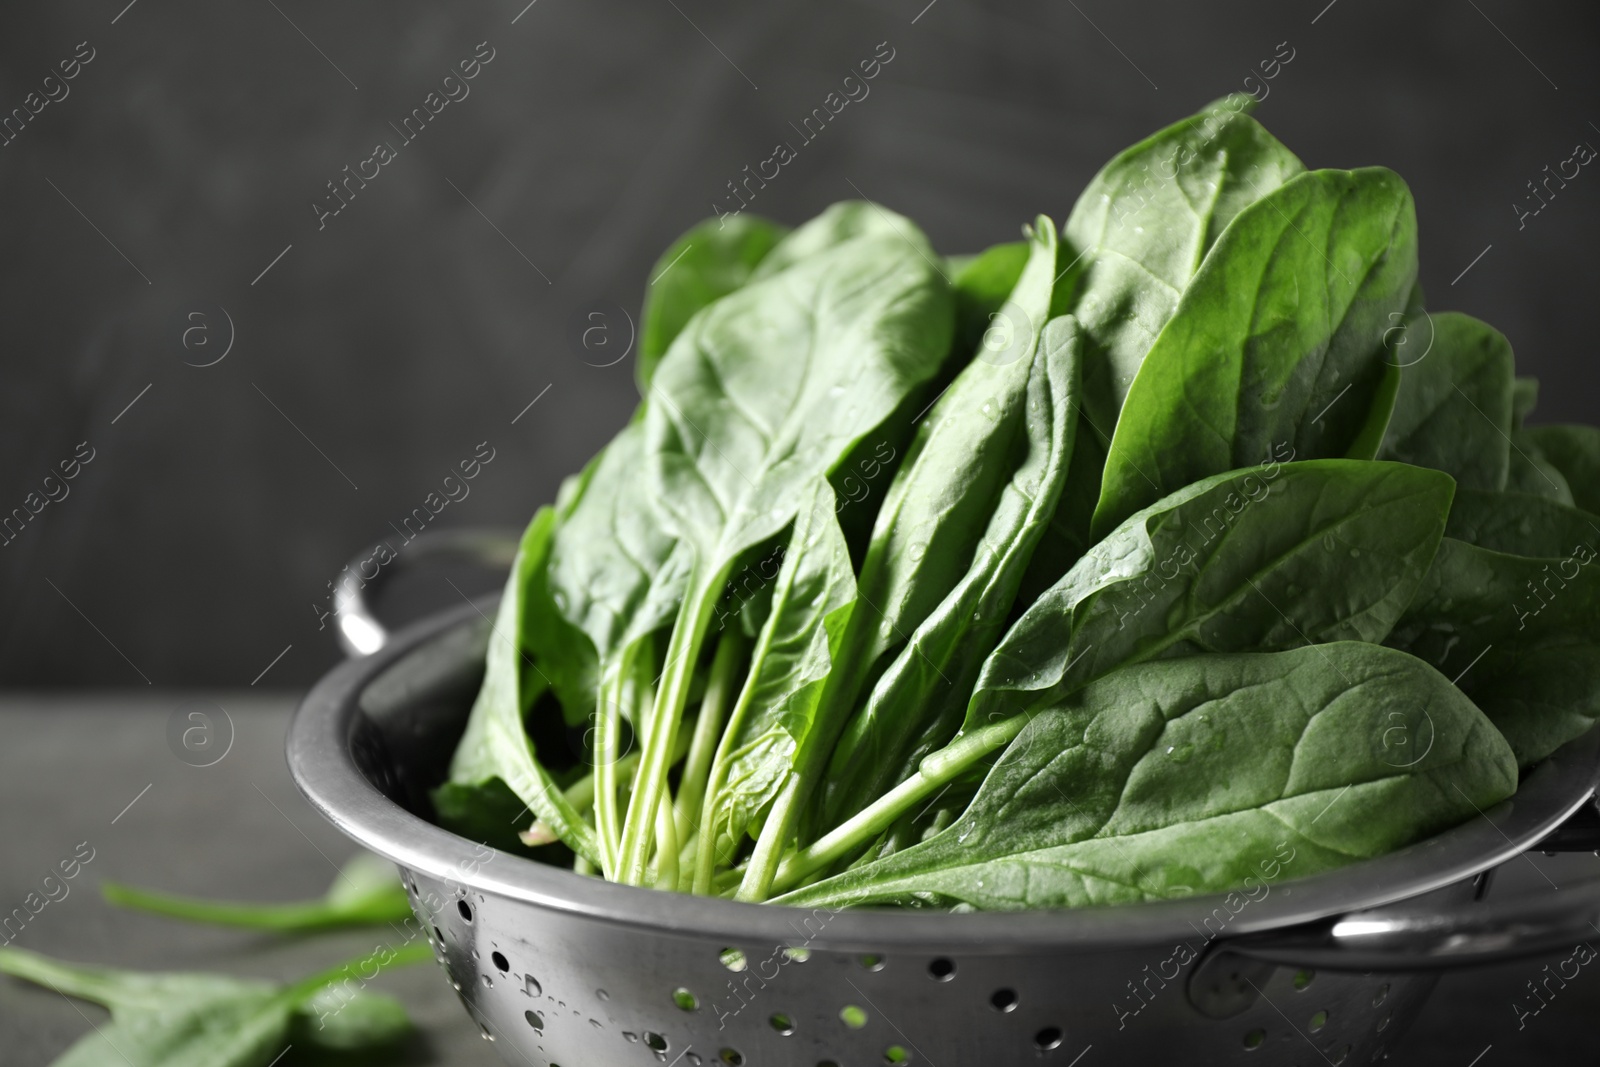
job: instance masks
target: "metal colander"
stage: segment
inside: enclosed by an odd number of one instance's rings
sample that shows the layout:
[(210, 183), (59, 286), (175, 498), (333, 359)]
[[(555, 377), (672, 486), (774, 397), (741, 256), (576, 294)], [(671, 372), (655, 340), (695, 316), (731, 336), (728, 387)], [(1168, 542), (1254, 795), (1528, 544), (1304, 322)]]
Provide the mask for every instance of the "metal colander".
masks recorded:
[(508, 1064), (562, 1067), (665, 1064), (831, 1067), (907, 1064), (953, 1067), (1094, 1063), (1364, 1064), (1382, 1059), (1431, 992), (1439, 968), (1499, 960), (1572, 945), (1600, 914), (1600, 891), (1590, 884), (1495, 906), (1479, 902), (1492, 868), (1533, 846), (1560, 848), (1563, 831), (1582, 847), (1597, 847), (1587, 827), (1558, 830), (1575, 812), (1592, 816), (1600, 747), (1593, 733), (1567, 746), (1528, 775), (1516, 796), (1484, 817), (1389, 856), (1298, 881), (1287, 871), (1263, 890), (1142, 905), (1001, 914), (815, 910), (744, 904), (615, 885), (481, 846), (430, 824), (427, 789), (442, 779), (481, 675), (492, 599), (435, 617), (392, 638), (378, 653), (340, 665), (307, 695), (290, 730), (287, 755), (297, 783), (312, 804), (351, 838), (399, 865), (418, 921), (397, 936), (427, 938), (466, 1007)]

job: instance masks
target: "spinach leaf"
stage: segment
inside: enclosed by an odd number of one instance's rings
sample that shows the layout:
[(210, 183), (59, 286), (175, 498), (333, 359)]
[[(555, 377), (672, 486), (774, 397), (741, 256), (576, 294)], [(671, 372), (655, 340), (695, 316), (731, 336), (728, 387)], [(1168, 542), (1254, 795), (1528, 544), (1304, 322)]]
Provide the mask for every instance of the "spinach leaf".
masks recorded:
[(1446, 536), (1492, 551), (1532, 557), (1561, 558), (1574, 551), (1577, 545), (1589, 543), (1600, 537), (1600, 519), (1589, 513), (1547, 498), (1527, 494), (1458, 489), (1446, 529)]
[(1098, 544), (1058, 583), (1034, 603), (1005, 637), (984, 668), (967, 715), (967, 729), (1008, 716), (1041, 700), (1040, 694), (1070, 691), (1129, 662), (1200, 652), (1266, 651), (1339, 640), (1381, 641), (1414, 598), (1439, 546), (1452, 498), (1453, 482), (1441, 473), (1394, 463), (1340, 459), (1268, 464), (1200, 480), (1137, 514)]
[(655, 368), (673, 340), (697, 311), (746, 283), (762, 259), (789, 230), (785, 227), (754, 215), (742, 214), (725, 219), (713, 218), (702, 221), (677, 239), (652, 267), (640, 323), (636, 375), (642, 393), (647, 393)]
[(0, 970), (72, 997), (92, 1001), (111, 1009), (112, 1021), (76, 1043), (54, 1062), (52, 1067), (101, 1067), (120, 1063), (132, 1067), (267, 1067), (282, 1054), (291, 1037), (328, 1049), (352, 1049), (386, 1045), (405, 1035), (411, 1027), (402, 1006), (391, 998), (363, 990), (352, 978), (370, 979), (381, 967), (432, 959), (431, 947), (419, 943), (397, 949), (383, 948), (373, 954), (287, 986), (212, 974), (140, 973), (66, 963), (20, 949), (0, 946)]
[(1500, 734), (1447, 679), (1412, 657), (1371, 644), (1342, 642), (1277, 653), (1199, 656), (1128, 667), (1037, 711), (989, 774), (966, 814), (932, 840), (778, 898), (777, 903), (805, 906), (963, 904), (985, 909), (1057, 907), (1157, 899), (1240, 888), (1287, 871), (1295, 878), (1384, 853), (1454, 825), (1509, 796), (1517, 785), (1515, 761)]
[(1415, 216), (1410, 194), (1398, 176), (1379, 167), (1353, 171), (1317, 171), (1300, 175), (1239, 213), (1209, 253), (1138, 371), (1115, 429), (1092, 530), (1100, 536), (1133, 512), (1200, 478), (1254, 463), (1286, 444), (1302, 459), (1344, 456), (1359, 436), (1386, 375), (1383, 336), (1394, 314), (1403, 313), (1416, 276)]
[(1030, 241), (1019, 241), (995, 245), (958, 266), (947, 259), (947, 268), (955, 303), (956, 324), (954, 348), (959, 353), (971, 353), (980, 346), (984, 335), (1014, 289), (1030, 256)]
[(1522, 430), (1528, 416), (1536, 408), (1539, 394), (1539, 384), (1537, 379), (1532, 377), (1516, 377), (1513, 382), (1513, 430)]
[(1510, 462), (1507, 482), (1505, 488), (1513, 492), (1543, 497), (1568, 506), (1576, 504), (1576, 499), (1564, 473), (1546, 457), (1541, 447), (1527, 429), (1512, 433)]
[(1085, 408), (1092, 423), (1109, 434), (1145, 356), (1179, 306), (1180, 299), (1219, 236), (1243, 210), (1305, 170), (1299, 160), (1248, 114), (1255, 100), (1236, 93), (1122, 151), (1093, 178), (1078, 199), (1063, 229), (1064, 245), (1079, 250), (1078, 278), (1063, 289), (1053, 312), (1071, 311), (1086, 336)]
[(838, 525), (835, 497), (825, 478), (815, 480), (797, 515), (788, 551), (774, 585), (772, 610), (756, 641), (746, 680), (731, 713), (712, 765), (701, 814), (694, 891), (708, 894), (718, 861), (726, 863), (730, 856), (717, 854), (721, 842), (738, 843), (746, 833), (756, 836), (765, 813), (787, 785), (802, 750), (815, 744), (816, 710), (826, 678), (839, 652), (847, 621), (856, 604), (855, 578), (848, 549)]
[(1576, 506), (1592, 513), (1600, 513), (1600, 429), (1588, 426), (1570, 425), (1546, 425), (1525, 430), (1526, 438), (1536, 446), (1546, 462), (1560, 472), (1568, 486)]
[(979, 546), (1007, 479), (1026, 453), (1028, 388), (1051, 300), (1056, 249), (1054, 225), (1041, 215), (1032, 231), (1030, 261), (999, 315), (1005, 322), (930, 408), (889, 488), (862, 565), (859, 586), (864, 608), (853, 617), (847, 644), (853, 665), (833, 685), (833, 701), (853, 704), (858, 683), (886, 651), (904, 642), (961, 579)]
[(566, 800), (554, 778), (537, 757), (534, 743), (524, 727), (523, 715), (548, 684), (534, 661), (532, 675), (524, 674), (522, 638), (527, 629), (524, 608), (527, 590), (548, 562), (550, 545), (557, 521), (556, 508), (541, 507), (526, 530), (489, 634), (484, 680), (451, 763), (448, 781), (459, 786), (480, 787), (496, 778), (502, 781), (576, 852), (597, 867), (601, 865), (600, 845), (594, 830)]
[(560, 696), (571, 723), (589, 722), (596, 773), (594, 811), (601, 871), (610, 872), (617, 866), (621, 832), (614, 764), (621, 753), (622, 721), (633, 721), (639, 696), (637, 677), (646, 664), (640, 659), (652, 634), (671, 621), (682, 598), (693, 556), (691, 547), (663, 532), (647, 498), (637, 490), (636, 478), (645, 461), (645, 426), (638, 418), (614, 438), (595, 463), (584, 491), (553, 533), (547, 563), (530, 574), (524, 638), (542, 672)]
[(1432, 345), (1426, 356), (1404, 368), (1399, 395), (1380, 457), (1446, 471), (1465, 489), (1503, 489), (1509, 473), (1513, 416), (1513, 358), (1510, 344), (1500, 332), (1470, 316), (1448, 312), (1430, 316), (1434, 332)]
[(649, 401), (645, 487), (666, 528), (694, 549), (693, 567), (667, 649), (657, 697), (642, 731), (644, 747), (622, 834), (619, 880), (639, 884), (655, 834), (652, 824), (666, 789), (667, 758), (673, 744), (711, 614), (728, 574), (741, 553), (789, 526), (800, 503), (798, 491), (829, 471), (861, 439), (893, 412), (907, 393), (936, 373), (949, 347), (952, 311), (949, 289), (920, 233), (848, 239), (724, 297), (690, 322), (656, 372)]
[(782, 238), (757, 266), (751, 280), (765, 279), (796, 264), (806, 262), (847, 242), (866, 237), (895, 238), (927, 255), (931, 264), (938, 261), (921, 230), (908, 218), (871, 201), (842, 201), (831, 205), (814, 218), (799, 226)]
[(366, 852), (359, 852), (340, 869), (332, 886), (320, 900), (278, 904), (211, 901), (145, 890), (108, 880), (101, 882), (101, 892), (108, 902), (119, 906), (186, 920), (282, 932), (298, 932), (401, 921), (411, 916), (410, 905), (393, 863)]
[[(879, 510), (856, 585), (860, 603), (850, 617), (840, 653), (821, 696), (819, 737), (826, 739), (807, 755), (814, 761), (825, 760), (866, 681), (887, 651), (905, 642), (968, 571), (1007, 478), (1026, 450), (1028, 383), (1054, 283), (1057, 238), (1049, 218), (1040, 217), (1030, 237), (1030, 256), (1019, 281), (998, 315), (1003, 325), (993, 333), (993, 346), (983, 348), (929, 407)], [(772, 856), (794, 828), (798, 806), (809, 795), (821, 766), (799, 768), (794, 792), (764, 832), (763, 858)]]
[(1089, 531), (1115, 426), (1136, 373), (1211, 249), (1238, 213), (1305, 170), (1299, 160), (1248, 114), (1256, 102), (1244, 94), (1234, 94), (1124, 150), (1096, 175), (1079, 197), (1064, 228), (1052, 314), (1072, 312), (1085, 335), (1082, 419), (1065, 492), (1022, 586), (1028, 597), (1053, 584), (1094, 543)]
[(926, 615), (877, 683), (868, 700), (840, 740), (825, 778), (824, 821), (832, 825), (863, 808), (905, 775), (907, 766), (948, 741), (958, 728), (980, 666), (999, 641), (1031, 554), (1056, 507), (1074, 446), (1080, 366), (1080, 336), (1074, 320), (1065, 315), (1047, 323), (1030, 358), (1026, 392), (996, 418), (1016, 418), (1025, 434), (1026, 453), (1005, 483), (965, 573), (933, 611)]
[[(1433, 664), (1477, 703), (1505, 736), (1522, 767), (1532, 764), (1591, 727), (1600, 713), (1600, 566), (1594, 564), (1600, 531), (1591, 527), (1590, 534), (1557, 557), (1531, 557), (1506, 553), (1446, 538), (1423, 586), (1387, 642)], [(1518, 497), (1503, 493), (1495, 506), (1507, 510), (1517, 507)]]
[(1024, 613), (983, 665), (958, 740), (920, 760), (920, 770), (784, 861), (775, 883), (781, 891), (848, 855), (1017, 735), (1028, 715), (1118, 668), (1162, 657), (1286, 649), (1335, 640), (1381, 641), (1415, 595), (1440, 542), (1453, 487), (1448, 475), (1406, 465), (1371, 461), (1323, 460), (1248, 469), (1204, 480), (1139, 513), (1093, 549), (1067, 575)]

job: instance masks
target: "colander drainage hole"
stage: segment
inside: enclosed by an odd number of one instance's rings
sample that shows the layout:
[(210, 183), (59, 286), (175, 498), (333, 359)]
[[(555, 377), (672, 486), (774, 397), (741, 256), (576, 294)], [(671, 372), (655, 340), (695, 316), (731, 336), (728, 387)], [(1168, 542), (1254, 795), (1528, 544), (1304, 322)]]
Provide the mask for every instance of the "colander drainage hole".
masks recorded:
[(471, 906), (463, 899), (457, 901), (457, 909), (462, 919), (470, 924), (473, 919), (473, 912)]
[(686, 988), (680, 987), (672, 992), (672, 1000), (678, 1008), (686, 1012), (692, 1012), (698, 1009), (699, 1003), (695, 994)]
[(498, 951), (494, 951), (491, 955), (491, 960), (501, 973), (509, 972), (509, 963), (505, 955)]
[(719, 960), (726, 969), (733, 972), (743, 972), (747, 966), (746, 956), (740, 949), (730, 947), (722, 949), (719, 953)]
[(902, 1046), (894, 1045), (885, 1049), (884, 1056), (884, 1063), (893, 1065), (910, 1063), (910, 1053)]
[(1048, 1051), (1058, 1048), (1062, 1043), (1064, 1035), (1062, 1030), (1057, 1027), (1049, 1027), (1039, 1030), (1034, 1039), (1036, 1048), (1041, 1051)]
[(433, 931), (438, 943), (442, 946), (444, 942), (444, 936), (441, 930), (437, 926), (433, 926)]
[(859, 1030), (866, 1026), (868, 1019), (867, 1012), (859, 1006), (853, 1005), (846, 1005), (839, 1013), (840, 1018), (849, 1029)]
[(1018, 1003), (1018, 995), (1013, 989), (1003, 988), (994, 992), (990, 999), (991, 1006), (996, 1010), (1003, 1013), (1008, 1013), (1014, 1011)]
[(1302, 991), (1310, 985), (1315, 977), (1315, 972), (1308, 969), (1301, 969), (1296, 972), (1292, 979), (1293, 988), (1297, 991)]
[(730, 1047), (721, 1049), (719, 1056), (720, 1060), (731, 1067), (742, 1067), (745, 1061), (743, 1055), (737, 1050)]
[(649, 1031), (644, 1032), (644, 1044), (656, 1052), (664, 1052), (668, 1050), (669, 1044), (666, 1038), (657, 1032)]
[(877, 955), (870, 954), (859, 957), (858, 961), (861, 967), (869, 971), (881, 971), (885, 965), (885, 961), (883, 957)]
[(784, 1013), (775, 1013), (768, 1019), (773, 1030), (784, 1036), (791, 1036), (795, 1031), (795, 1027), (791, 1018)]
[(1312, 1015), (1307, 1026), (1311, 1032), (1316, 1032), (1321, 1030), (1326, 1024), (1328, 1020), (1328, 1012), (1325, 1010), (1320, 1010)]
[(952, 979), (956, 970), (954, 962), (946, 958), (936, 958), (930, 962), (928, 969), (929, 976), (936, 981), (944, 982)]
[(524, 1014), (525, 1019), (530, 1026), (537, 1031), (542, 1032), (544, 1028), (544, 1020), (540, 1014), (532, 1010), (527, 1010)]
[(1265, 1041), (1266, 1035), (1263, 1029), (1257, 1028), (1246, 1033), (1243, 1039), (1243, 1046), (1248, 1050), (1253, 1050), (1260, 1047)]
[(1352, 1046), (1346, 1045), (1341, 1049), (1333, 1053), (1329, 1061), (1336, 1066), (1345, 1062), (1352, 1050)]

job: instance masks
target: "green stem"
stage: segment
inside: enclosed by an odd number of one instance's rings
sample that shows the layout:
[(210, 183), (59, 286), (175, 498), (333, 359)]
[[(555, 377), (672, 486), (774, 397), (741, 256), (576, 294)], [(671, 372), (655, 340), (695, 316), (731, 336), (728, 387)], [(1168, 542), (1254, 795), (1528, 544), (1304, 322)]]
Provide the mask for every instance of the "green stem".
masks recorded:
[[(377, 951), (298, 981), (285, 988), (280, 996), (294, 1004), (310, 998), (321, 989), (347, 976), (350, 968), (355, 965), (370, 961), (374, 962), (379, 970), (391, 967), (426, 961), (435, 958), (432, 946), (425, 941), (410, 943), (392, 951), (388, 960), (375, 959)], [(379, 950), (387, 947), (380, 945)]]
[(890, 827), (904, 811), (957, 778), (980, 760), (1012, 741), (1030, 719), (1025, 712), (959, 738), (944, 748), (925, 757), (914, 775), (818, 840), (784, 859), (770, 885), (770, 890), (779, 893), (789, 890), (810, 874), (837, 862)]
[[(212, 901), (150, 891), (112, 881), (103, 881), (100, 886), (103, 897), (113, 905), (184, 920), (253, 929), (283, 932), (328, 929), (351, 925), (365, 925), (372, 921), (365, 908), (350, 912), (323, 901), (277, 904)], [(408, 905), (405, 914), (410, 914)]]
[(631, 648), (623, 652), (622, 662), (603, 674), (597, 698), (597, 719), (593, 750), (594, 813), (601, 860), (600, 868), (607, 878), (613, 877), (619, 860), (621, 830), (617, 799), (618, 760), (615, 755), (621, 723), (621, 701), (625, 698), (626, 684), (633, 652)]
[(869, 666), (863, 653), (862, 628), (881, 615), (858, 600), (850, 614), (840, 646), (842, 653), (827, 677), (810, 729), (799, 741), (790, 776), (765, 820), (736, 896), (740, 901), (761, 902), (769, 896), (785, 849), (797, 830), (801, 814), (839, 737)]
[(721, 636), (710, 670), (709, 681), (681, 777), (675, 811), (679, 840), (687, 839), (693, 829), (692, 821), (699, 812), (702, 800), (708, 795), (707, 781), (714, 753), (720, 754), (719, 739), (724, 736), (723, 725), (724, 715), (736, 684), (746, 642), (736, 623)]
[(676, 821), (672, 800), (668, 791), (664, 791), (659, 802), (656, 823), (656, 833), (658, 842), (655, 887), (659, 889), (674, 890), (677, 885), (679, 870), (679, 848)]
[(642, 886), (654, 834), (657, 811), (666, 788), (666, 774), (704, 637), (731, 564), (723, 566), (708, 581), (700, 577), (703, 564), (696, 563), (668, 645), (664, 670), (643, 738), (643, 751), (622, 832), (620, 859), (615, 881)]
[(0, 971), (71, 996), (109, 1007), (129, 997), (129, 974), (107, 968), (69, 964), (23, 949), (0, 946)]

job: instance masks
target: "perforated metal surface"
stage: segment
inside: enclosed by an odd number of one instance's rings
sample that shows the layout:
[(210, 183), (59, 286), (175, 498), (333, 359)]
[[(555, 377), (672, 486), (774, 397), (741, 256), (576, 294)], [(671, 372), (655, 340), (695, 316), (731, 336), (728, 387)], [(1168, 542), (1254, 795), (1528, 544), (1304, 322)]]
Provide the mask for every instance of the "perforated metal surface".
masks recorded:
[(1186, 1064), (1376, 1063), (1409, 1023), (1436, 981), (1433, 976), (1352, 975), (1260, 966), (1244, 976), (1252, 993), (1244, 1010), (1226, 1019), (1207, 1018), (1193, 1003), (1188, 980), (1208, 951), (1203, 936), (1189, 938), (1190, 963), (1176, 966), (1184, 941), (1167, 947), (1001, 956), (932, 951), (866, 952), (811, 948), (832, 918), (824, 912), (798, 918), (794, 937), (775, 943), (658, 934), (565, 915), (406, 872), (415, 905), (465, 1006), (508, 1063), (554, 1067), (667, 1063), (748, 1065), (752, 1067), (865, 1067), (882, 1064), (995, 1065), (1167, 1062), (1180, 1049)]
[(401, 865), (419, 921), (413, 934), (427, 937), (468, 1009), (508, 1064), (557, 1067), (666, 1063), (814, 1067), (925, 1063), (935, 1067), (1094, 1062), (1287, 1065), (1381, 1060), (1436, 982), (1431, 975), (1316, 973), (1242, 960), (1226, 950), (1237, 935), (1280, 932), (1328, 916), (1426, 896), (1437, 907), (1473, 899), (1482, 873), (1541, 838), (1589, 795), (1595, 774), (1593, 744), (1566, 762), (1555, 759), (1528, 778), (1516, 799), (1479, 820), (1389, 856), (1312, 878), (1280, 880), (1252, 900), (1235, 893), (1147, 905), (1006, 914), (827, 912), (740, 904), (614, 885), (478, 846), (425, 822), (426, 788), (441, 778), (478, 682), (490, 605), (477, 605), (404, 634), (379, 654), (341, 666), (307, 697), (289, 737), (290, 766), (312, 805), (357, 841)]

